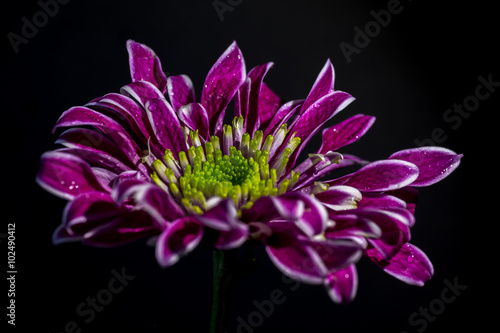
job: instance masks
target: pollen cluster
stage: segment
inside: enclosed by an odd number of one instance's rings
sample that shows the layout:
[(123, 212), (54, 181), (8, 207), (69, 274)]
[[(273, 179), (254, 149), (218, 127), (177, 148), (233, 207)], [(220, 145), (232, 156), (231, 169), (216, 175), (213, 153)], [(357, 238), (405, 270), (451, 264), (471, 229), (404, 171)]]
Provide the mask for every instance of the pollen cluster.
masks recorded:
[[(181, 151), (177, 160), (170, 150), (166, 150), (163, 160), (157, 159), (152, 164), (154, 171), (151, 177), (155, 183), (169, 193), (189, 211), (199, 214), (208, 209), (207, 202), (210, 198), (217, 197), (225, 199), (230, 197), (239, 209), (250, 208), (257, 199), (263, 196), (274, 196), (282, 194), (293, 187), (299, 178), (299, 173), (292, 171), (289, 177), (283, 177), (290, 156), (300, 143), (300, 138), (294, 136), (284, 145), (283, 140), (286, 134), (286, 124), (278, 132), (279, 142), (270, 134), (264, 139), (262, 131), (256, 131), (251, 139), (249, 133), (241, 133), (242, 117), (233, 120), (233, 126), (224, 124), (221, 144), (218, 136), (212, 136), (207, 142), (202, 143), (197, 131), (186, 130), (186, 136), (189, 147), (186, 152)], [(270, 166), (270, 151), (275, 155)]]

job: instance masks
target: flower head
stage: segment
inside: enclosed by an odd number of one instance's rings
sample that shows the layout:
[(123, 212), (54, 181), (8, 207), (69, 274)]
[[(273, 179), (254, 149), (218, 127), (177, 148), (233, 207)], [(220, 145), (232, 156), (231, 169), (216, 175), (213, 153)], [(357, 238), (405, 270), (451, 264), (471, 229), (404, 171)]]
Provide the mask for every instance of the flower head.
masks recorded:
[[(209, 231), (214, 234), (213, 247), (222, 250), (236, 248), (247, 242), (261, 242), (273, 263), (286, 275), (308, 283), (323, 284), (334, 301), (340, 303), (353, 300), (357, 289), (356, 263), (364, 254), (391, 275), (407, 283), (422, 285), (434, 274), (432, 264), (422, 251), (410, 243), (410, 229), (414, 223), (416, 188), (433, 184), (447, 176), (459, 165), (461, 156), (445, 148), (430, 147), (402, 150), (383, 160), (371, 162), (338, 151), (363, 136), (376, 119), (372, 116), (356, 115), (322, 131), (323, 143), (318, 150), (299, 163), (298, 158), (311, 138), (321, 130), (325, 123), (354, 100), (350, 94), (334, 89), (334, 69), (328, 59), (305, 100), (284, 102), (262, 81), (273, 63), (257, 66), (247, 73), (242, 54), (234, 41), (210, 69), (202, 88), (200, 102), (196, 101), (194, 85), (186, 75), (166, 76), (155, 53), (146, 46), (129, 40), (127, 44), (132, 82), (119, 91), (95, 99), (84, 106), (72, 107), (61, 115), (54, 129), (67, 128), (56, 142), (65, 147), (42, 154), (37, 182), (49, 192), (68, 200), (61, 225), (54, 233), (54, 242), (79, 241), (94, 246), (115, 246), (146, 237), (156, 237), (156, 256), (161, 266), (172, 265), (195, 248)], [(359, 170), (339, 178), (323, 180), (331, 171), (358, 164)], [(231, 123), (223, 124), (227, 105), (234, 100), (234, 114)]]

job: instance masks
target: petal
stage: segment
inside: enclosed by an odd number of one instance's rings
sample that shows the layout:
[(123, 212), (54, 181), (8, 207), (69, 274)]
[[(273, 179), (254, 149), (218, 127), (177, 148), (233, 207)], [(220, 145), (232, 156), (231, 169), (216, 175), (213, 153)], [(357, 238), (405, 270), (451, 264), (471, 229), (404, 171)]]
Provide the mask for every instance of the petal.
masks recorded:
[(434, 273), (433, 265), (425, 253), (417, 247), (407, 242), (389, 261), (380, 258), (380, 255), (375, 254), (373, 249), (367, 251), (369, 257), (379, 266), (384, 269), (385, 272), (406, 283), (411, 285), (422, 286), (431, 279)]
[(143, 44), (138, 43), (132, 40), (127, 40), (127, 50), (129, 54), (129, 61), (131, 77), (133, 82), (142, 80), (147, 81), (153, 84), (164, 94), (166, 90), (166, 77), (162, 70), (160, 61), (152, 49)]
[(354, 173), (326, 183), (330, 185), (342, 184), (358, 188), (359, 190), (368, 192), (381, 191), (388, 191), (398, 189), (411, 184), (417, 179), (419, 172), (418, 167), (411, 163), (399, 160), (382, 160), (370, 163)]
[(63, 224), (60, 224), (53, 233), (52, 237), (52, 241), (54, 245), (57, 245), (63, 243), (81, 241), (82, 237), (83, 236), (76, 236), (69, 233), (68, 232), (66, 228)]
[(427, 186), (434, 184), (446, 177), (458, 167), (462, 154), (458, 154), (448, 149), (440, 147), (422, 147), (420, 148), (408, 149), (397, 152), (391, 155), (388, 159), (394, 159), (407, 161), (416, 165), (419, 169), (419, 176), (411, 185), (416, 187)]
[(157, 139), (164, 149), (170, 149), (176, 159), (178, 157), (178, 153), (181, 151), (187, 150), (186, 140), (178, 117), (171, 107), (166, 101), (165, 99), (151, 99), (146, 105), (146, 111), (152, 128)]
[(358, 114), (345, 120), (340, 123), (328, 128), (323, 131), (322, 138), (322, 145), (318, 152), (323, 154), (329, 151), (335, 151), (342, 147), (347, 145), (357, 140), (366, 133), (375, 121), (375, 117)]
[(199, 130), (199, 136), (206, 140), (209, 135), (209, 125), (207, 112), (201, 104), (197, 103), (192, 103), (185, 105), (181, 106), (178, 110), (178, 116), (181, 121), (189, 128), (194, 131)]
[(366, 192), (363, 196), (360, 202), (359, 200), (358, 206), (359, 208), (366, 207), (382, 209), (395, 208), (406, 208), (406, 204), (403, 200), (392, 195)]
[(118, 159), (124, 163), (129, 164), (129, 160), (117, 144), (112, 141), (102, 134), (96, 131), (84, 128), (70, 128), (63, 132), (55, 142), (69, 148), (77, 148), (89, 150), (94, 150), (103, 152)]
[(187, 217), (173, 221), (162, 233), (158, 238), (156, 242), (156, 257), (159, 263), (163, 267), (167, 267), (176, 263), (181, 257), (186, 255), (196, 248), (203, 236), (203, 228), (193, 217)]
[(363, 237), (370, 238), (380, 238), (382, 234), (381, 228), (374, 222), (368, 219), (361, 219), (356, 215), (349, 211), (341, 211), (341, 214), (334, 212), (330, 212), (330, 217), (334, 222), (334, 224), (328, 226), (325, 232), (325, 237), (328, 239), (335, 239)]
[(167, 83), (167, 89), (168, 95), (174, 109), (174, 110), (178, 111), (181, 106), (196, 102), (195, 93), (192, 81), (187, 75), (168, 76)]
[(134, 209), (140, 209), (148, 213), (160, 226), (163, 225), (165, 221), (172, 221), (180, 218), (186, 215), (184, 210), (178, 205), (170, 195), (157, 186), (151, 183), (139, 180), (129, 179), (131, 180), (125, 180), (113, 189), (112, 195), (118, 203), (124, 203), (131, 198), (135, 204)]
[(357, 292), (358, 284), (358, 276), (357, 271), (355, 265), (351, 265), (343, 269), (330, 273), (326, 278), (324, 283), (327, 291), (332, 300), (336, 303), (340, 304), (344, 304), (352, 301), (355, 297)]
[(374, 209), (368, 209), (359, 209), (356, 214), (361, 218), (376, 223), (382, 232), (381, 236), (376, 239), (368, 239), (369, 243), (382, 255), (384, 259), (389, 260), (400, 250), (401, 246), (410, 240), (410, 227), (414, 222), (414, 217), (410, 213), (403, 209), (380, 210)]
[[(349, 239), (327, 239), (323, 240), (318, 240), (304, 239), (304, 243), (309, 244), (311, 247), (317, 254), (321, 260), (325, 268), (330, 272), (344, 268), (358, 261), (362, 256), (362, 248), (359, 242)], [(301, 238), (304, 236), (299, 236), (297, 237)]]
[[(248, 105), (246, 105), (246, 110), (244, 109), (245, 105), (242, 105), (242, 114), (246, 119), (246, 129), (248, 133), (252, 136), (255, 131), (260, 127), (260, 117), (259, 102), (261, 98), (261, 87), (263, 82), (263, 78), (274, 64), (271, 62), (258, 66), (252, 69), (248, 74), (251, 83), (250, 87)], [(248, 86), (242, 86), (242, 88), (248, 88)]]
[(54, 132), (58, 127), (89, 126), (93, 126), (102, 131), (111, 138), (134, 165), (138, 165), (140, 161), (139, 153), (142, 151), (137, 144), (119, 123), (109, 117), (98, 112), (85, 107), (73, 107), (63, 113), (57, 122), (54, 128)]
[(66, 205), (63, 216), (63, 223), (71, 235), (81, 236), (82, 235), (96, 227), (107, 223), (121, 215), (123, 212), (115, 203), (111, 197), (110, 194), (102, 192), (89, 192), (78, 195), (73, 200)]
[(141, 81), (129, 84), (121, 88), (121, 92), (129, 95), (137, 101), (145, 109), (153, 135), (153, 142), (157, 142), (161, 145), (162, 150), (171, 149), (175, 157), (180, 150), (185, 150), (186, 146), (183, 132), (177, 115), (170, 104), (156, 87), (148, 82)]
[(132, 211), (123, 214), (111, 222), (95, 228), (84, 234), (82, 241), (83, 244), (88, 245), (102, 247), (111, 247), (126, 244), (139, 239), (159, 234), (159, 229), (156, 228), (153, 220), (148, 214), (142, 211)]
[(37, 176), (36, 180), (39, 185), (51, 193), (64, 199), (70, 200), (74, 199), (77, 195), (88, 192), (98, 191), (105, 192), (110, 192), (110, 188), (103, 185), (96, 177), (87, 163), (80, 158), (67, 153), (57, 151), (45, 152), (41, 157), (40, 167)]
[(276, 233), (271, 238), (272, 241), (266, 248), (269, 257), (276, 267), (282, 271), (286, 275), (302, 282), (313, 284), (321, 284), (326, 273), (326, 268), (321, 269), (320, 258), (310, 246), (299, 241), (295, 238), (285, 233)]
[(259, 98), (258, 108), (259, 112), (260, 126), (262, 128), (267, 128), (270, 122), (277, 113), (280, 107), (283, 103), (283, 100), (278, 96), (268, 87), (266, 83), (263, 82), (261, 86), (261, 90)]
[(81, 158), (88, 163), (94, 167), (102, 168), (113, 172), (118, 173), (124, 172), (130, 170), (130, 168), (116, 158), (104, 152), (100, 151), (96, 149), (88, 148), (65, 148), (57, 150), (64, 153), (71, 154)]
[(334, 210), (338, 210), (353, 209), (357, 207), (357, 203), (362, 199), (362, 194), (357, 189), (353, 187), (340, 185), (341, 186), (332, 186), (327, 190), (323, 192), (318, 193), (315, 195), (318, 200), (322, 202), (324, 206)]
[(148, 132), (143, 120), (144, 113), (142, 108), (131, 98), (118, 93), (111, 93), (104, 96), (96, 102), (87, 104), (86, 106), (92, 108), (107, 108), (114, 111), (120, 116), (126, 119), (127, 122), (139, 138), (143, 139), (147, 139), (150, 134)]
[(291, 130), (291, 134), (296, 133), (295, 135), (302, 139), (300, 147), (303, 147), (310, 139), (313, 135), (317, 133), (322, 126), (326, 122), (352, 102), (355, 99), (350, 94), (340, 91), (336, 91), (328, 94), (319, 99), (305, 110)]
[(300, 115), (301, 114), (306, 111), (308, 107), (322, 97), (334, 91), (335, 74), (333, 66), (328, 58), (325, 64), (318, 76), (301, 109)]
[(201, 103), (207, 111), (210, 123), (210, 133), (217, 135), (221, 128), (226, 107), (237, 91), (240, 86), (245, 82), (246, 76), (246, 72), (245, 65), (242, 54), (236, 43), (234, 41), (225, 52), (220, 57), (215, 63), (207, 75), (203, 88), (201, 98)]
[(274, 135), (275, 131), (281, 127), (285, 123), (296, 113), (297, 113), (301, 106), (304, 100), (293, 100), (283, 104), (276, 112), (273, 116), (269, 124), (264, 132), (264, 138), (270, 134)]
[(203, 214), (195, 216), (196, 219), (205, 226), (215, 230), (219, 231), (219, 235), (214, 245), (216, 249), (224, 250), (238, 247), (246, 241), (249, 231), (248, 225), (241, 222), (237, 216), (237, 211), (231, 198), (220, 201), (218, 204)]

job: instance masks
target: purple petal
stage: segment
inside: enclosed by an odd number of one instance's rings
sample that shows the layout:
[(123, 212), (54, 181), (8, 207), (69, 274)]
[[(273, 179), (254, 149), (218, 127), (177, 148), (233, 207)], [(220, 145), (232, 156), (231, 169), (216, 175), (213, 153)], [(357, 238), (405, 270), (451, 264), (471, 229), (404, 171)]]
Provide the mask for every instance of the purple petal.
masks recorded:
[(163, 96), (157, 88), (148, 82), (141, 81), (129, 84), (121, 88), (122, 93), (129, 95), (140, 103), (146, 111), (150, 126), (153, 132), (153, 139), (160, 144), (163, 149), (171, 149), (176, 158), (179, 151), (186, 149), (186, 145), (184, 135), (177, 115), (168, 101)]
[(87, 148), (65, 148), (57, 150), (64, 153), (71, 154), (79, 157), (94, 167), (98, 167), (117, 173), (125, 172), (130, 170), (130, 167), (127, 166), (119, 160), (112, 156), (104, 152), (95, 149)]
[[(327, 239), (323, 240), (316, 240), (304, 239), (304, 243), (309, 244), (319, 256), (324, 266), (330, 272), (347, 267), (347, 266), (356, 262), (362, 257), (362, 248), (359, 242), (349, 239)], [(300, 238), (304, 236), (297, 236)]]
[(103, 152), (118, 159), (123, 163), (130, 164), (129, 161), (121, 149), (113, 142), (104, 135), (93, 130), (82, 128), (70, 128), (62, 133), (56, 141), (55, 143), (63, 145), (69, 148), (75, 148), (89, 150), (94, 150), (99, 152)]
[(446, 177), (458, 167), (462, 154), (459, 155), (448, 149), (440, 147), (422, 147), (420, 148), (408, 149), (397, 152), (390, 156), (389, 159), (394, 159), (407, 161), (416, 165), (419, 169), (419, 177), (410, 185), (418, 187), (431, 185), (438, 182)]
[(210, 124), (210, 133), (218, 134), (222, 126), (222, 121), (224, 117), (225, 110), (229, 102), (233, 98), (239, 87), (246, 81), (246, 72), (245, 65), (242, 54), (236, 43), (234, 41), (225, 52), (220, 57), (213, 66), (207, 75), (203, 88), (201, 98), (201, 103), (207, 111)]
[(143, 44), (138, 43), (132, 40), (127, 40), (127, 48), (129, 55), (129, 61), (131, 76), (133, 82), (142, 80), (147, 81), (153, 84), (164, 94), (166, 90), (166, 77), (162, 70), (160, 61), (152, 49)]
[(301, 114), (306, 111), (309, 106), (310, 106), (319, 99), (327, 94), (332, 93), (334, 90), (335, 75), (333, 66), (329, 58), (327, 61), (322, 69), (315, 82), (304, 103), (301, 109), (300, 115)]
[(218, 204), (203, 214), (195, 216), (195, 217), (199, 222), (208, 227), (219, 231), (219, 236), (214, 245), (218, 249), (224, 250), (238, 247), (246, 241), (249, 230), (248, 225), (241, 222), (237, 216), (237, 211), (231, 198), (220, 201)]
[(58, 127), (89, 126), (93, 126), (104, 132), (106, 134), (120, 147), (125, 155), (134, 165), (138, 165), (140, 162), (140, 158), (139, 154), (141, 150), (139, 147), (122, 126), (112, 119), (96, 111), (83, 107), (73, 107), (63, 113), (57, 122), (54, 128), (54, 132)]
[(363, 115), (359, 114), (345, 120), (340, 123), (328, 128), (323, 131), (322, 138), (322, 145), (317, 153), (325, 153), (329, 151), (336, 151), (340, 148), (345, 146), (357, 140), (366, 133), (375, 121), (375, 117)]
[(199, 136), (206, 140), (209, 135), (209, 126), (208, 117), (207, 113), (205, 109), (201, 104), (197, 103), (193, 103), (181, 106), (178, 110), (178, 116), (181, 121), (189, 128), (194, 131), (199, 130)]
[(283, 103), (283, 100), (278, 96), (263, 82), (261, 86), (261, 89), (258, 108), (259, 112), (260, 126), (262, 128), (267, 128), (273, 118), (277, 113), (280, 107)]
[(322, 265), (321, 260), (315, 251), (308, 245), (301, 242), (294, 237), (284, 233), (275, 233), (275, 237), (272, 237), (273, 242), (265, 248), (272, 262), (286, 275), (294, 279), (311, 284), (321, 284), (327, 273), (326, 268)]
[(434, 273), (433, 265), (424, 252), (414, 245), (407, 243), (388, 261), (381, 258), (380, 255), (375, 253), (373, 249), (367, 251), (367, 252), (371, 259), (387, 273), (404, 282), (411, 285), (422, 286), (428, 281), (430, 280)]
[(363, 198), (360, 191), (353, 187), (345, 186), (341, 185), (339, 186), (332, 186), (327, 190), (323, 192), (318, 193), (315, 195), (318, 200), (322, 202), (324, 206), (334, 210), (338, 210), (353, 209), (357, 207), (357, 203)]
[(340, 304), (344, 304), (352, 301), (355, 297), (357, 292), (358, 284), (358, 276), (357, 271), (355, 265), (351, 265), (343, 269), (330, 273), (326, 278), (324, 283), (327, 291), (332, 300), (336, 303)]
[(358, 208), (366, 207), (382, 209), (395, 208), (406, 208), (406, 204), (403, 200), (396, 197), (392, 195), (366, 192), (361, 200), (358, 204)]
[(154, 184), (139, 180), (132, 179), (128, 180), (125, 180), (113, 189), (112, 195), (118, 203), (123, 203), (132, 198), (135, 203), (134, 209), (140, 209), (148, 213), (160, 226), (164, 224), (165, 221), (172, 221), (185, 216), (185, 212), (174, 200), (170, 195)]
[(181, 106), (196, 102), (195, 93), (192, 81), (187, 75), (168, 76), (167, 83), (167, 89), (168, 95), (174, 109), (174, 110), (178, 111)]
[(399, 250), (404, 244), (410, 240), (410, 232), (409, 227), (414, 224), (414, 217), (410, 213), (403, 209), (380, 210), (374, 209), (368, 209), (359, 209), (357, 214), (360, 218), (369, 220), (377, 224), (382, 231), (382, 235), (376, 239), (368, 239), (369, 243), (387, 260), (390, 260)]
[(53, 233), (52, 237), (52, 241), (54, 245), (57, 245), (63, 243), (81, 241), (82, 237), (83, 236), (76, 236), (69, 233), (68, 232), (66, 228), (63, 224), (60, 224)]
[(157, 229), (153, 220), (148, 214), (142, 211), (132, 211), (123, 214), (111, 222), (95, 228), (84, 234), (82, 242), (83, 244), (92, 246), (107, 247), (116, 246), (126, 244), (139, 239), (152, 236), (159, 234), (159, 229)]
[[(261, 87), (263, 82), (263, 78), (274, 64), (271, 62), (258, 66), (252, 69), (248, 74), (248, 79), (250, 79), (249, 94), (249, 98), (247, 106), (246, 104), (246, 110), (242, 109), (242, 113), (246, 120), (246, 128), (248, 133), (252, 136), (255, 131), (260, 127), (260, 120), (259, 116), (260, 112), (259, 107), (259, 102), (261, 98)], [(242, 86), (242, 88), (248, 88), (248, 86)], [(245, 107), (243, 104), (242, 107)]]
[(237, 215), (237, 212), (231, 199), (222, 200), (215, 206), (201, 215), (197, 215), (196, 218), (204, 225), (210, 228), (221, 231), (227, 231), (231, 230), (234, 221)]
[(304, 213), (301, 217), (296, 223), (304, 232), (310, 236), (317, 235), (323, 232), (326, 226), (326, 223), (328, 216), (327, 212), (325, 208), (318, 200), (311, 196), (296, 193), (298, 197), (300, 195), (301, 199), (305, 204), (305, 208)]
[(66, 205), (63, 216), (63, 223), (70, 234), (80, 236), (96, 227), (107, 223), (121, 215), (123, 212), (115, 203), (111, 197), (110, 194), (102, 192), (89, 192), (78, 195), (73, 200)]
[(293, 116), (300, 108), (302, 104), (303, 100), (293, 100), (283, 104), (276, 112), (264, 132), (264, 138), (270, 134), (274, 134), (276, 130), (277, 130)]
[(78, 195), (82, 193), (97, 191), (110, 192), (110, 188), (103, 185), (96, 177), (87, 163), (80, 158), (64, 152), (53, 151), (44, 153), (41, 157), (40, 167), (36, 179), (39, 185), (48, 191), (55, 195), (68, 200), (72, 200)]
[(146, 105), (146, 109), (149, 121), (157, 139), (164, 149), (170, 149), (176, 159), (180, 151), (187, 150), (186, 140), (178, 117), (169, 104), (163, 99), (152, 99)]
[(350, 94), (340, 91), (335, 91), (324, 96), (318, 100), (304, 111), (293, 128), (291, 130), (291, 134), (296, 132), (295, 136), (302, 138), (301, 146), (305, 145), (313, 135), (317, 133), (323, 124), (351, 103), (354, 99)]
[(326, 183), (330, 185), (347, 185), (358, 188), (359, 190), (368, 192), (381, 191), (388, 191), (398, 189), (411, 184), (417, 179), (419, 171), (417, 166), (409, 162), (398, 160), (382, 160), (370, 163), (354, 173)]
[(143, 120), (143, 109), (131, 98), (120, 94), (110, 93), (101, 98), (96, 102), (85, 105), (91, 108), (99, 107), (104, 108), (102, 107), (112, 110), (127, 120), (127, 122), (139, 138), (143, 139), (147, 139), (150, 134), (148, 132)]
[(173, 221), (163, 232), (158, 238), (156, 242), (156, 257), (159, 263), (163, 267), (167, 267), (176, 263), (181, 257), (186, 255), (197, 247), (203, 236), (203, 228), (193, 217), (187, 217)]
[(330, 212), (330, 218), (335, 222), (333, 226), (328, 226), (325, 232), (325, 237), (328, 239), (337, 239), (366, 237), (369, 238), (380, 238), (382, 231), (380, 227), (373, 221), (366, 219), (361, 219), (356, 215), (348, 210), (346, 211), (341, 211), (341, 214)]

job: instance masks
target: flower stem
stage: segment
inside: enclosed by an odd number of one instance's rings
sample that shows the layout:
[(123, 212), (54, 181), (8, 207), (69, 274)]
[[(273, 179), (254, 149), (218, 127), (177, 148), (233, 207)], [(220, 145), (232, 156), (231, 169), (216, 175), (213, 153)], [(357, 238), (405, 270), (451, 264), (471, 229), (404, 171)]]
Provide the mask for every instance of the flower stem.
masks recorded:
[(213, 255), (213, 297), (212, 314), (210, 328), (210, 333), (225, 333), (225, 327), (227, 323), (227, 318), (229, 310), (229, 303), (233, 287), (233, 271), (235, 260), (235, 255), (234, 251), (228, 251), (214, 250)]

